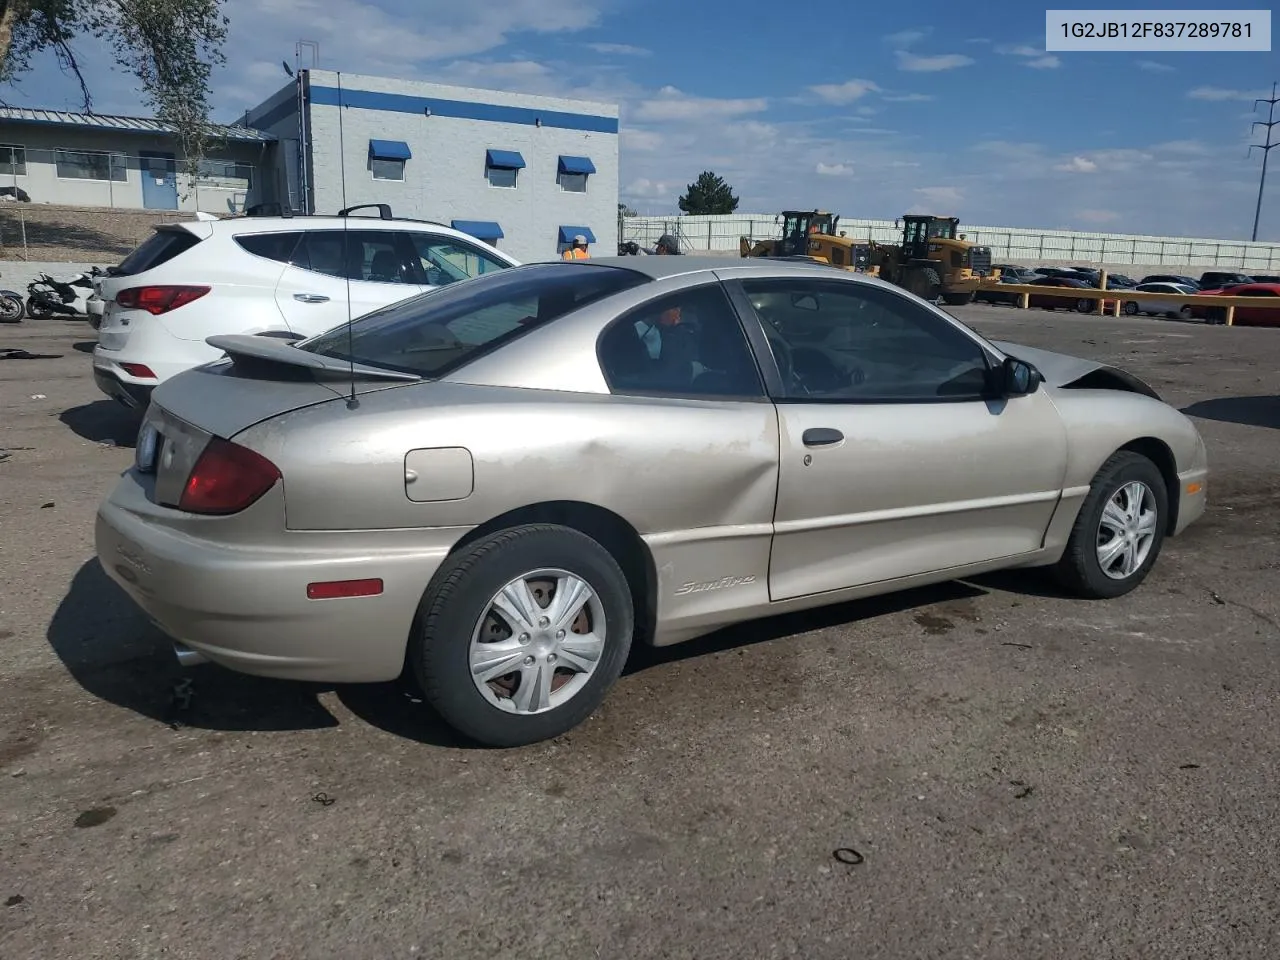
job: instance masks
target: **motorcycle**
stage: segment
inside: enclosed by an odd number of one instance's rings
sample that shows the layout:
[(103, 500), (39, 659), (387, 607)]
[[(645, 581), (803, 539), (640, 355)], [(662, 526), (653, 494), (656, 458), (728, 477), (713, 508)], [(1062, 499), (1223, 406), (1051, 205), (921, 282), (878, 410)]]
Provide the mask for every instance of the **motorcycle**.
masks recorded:
[[(45, 273), (41, 273), (28, 286), (27, 313), (34, 319), (41, 319), (59, 315), (79, 317), (88, 315), (87, 301), (94, 293), (93, 277), (97, 275), (91, 271), (81, 273), (66, 281), (60, 281)], [(85, 302), (80, 303), (82, 296)]]

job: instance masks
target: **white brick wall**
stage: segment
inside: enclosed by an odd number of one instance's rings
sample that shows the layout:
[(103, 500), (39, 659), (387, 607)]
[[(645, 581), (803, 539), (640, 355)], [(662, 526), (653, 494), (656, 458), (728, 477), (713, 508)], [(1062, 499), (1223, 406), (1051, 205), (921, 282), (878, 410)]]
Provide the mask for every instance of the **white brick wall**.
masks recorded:
[[(563, 248), (558, 243), (559, 225), (589, 226), (597, 240), (592, 250), (598, 257), (617, 253), (618, 135), (567, 129), (552, 126), (464, 119), (347, 107), (341, 118), (343, 150), (339, 150), (339, 107), (311, 104), (314, 208), (317, 213), (333, 213), (344, 206), (342, 169), (345, 162), (345, 206), (369, 203), (390, 203), (395, 214), (449, 223), (452, 219), (498, 221), (506, 235), (497, 245), (521, 261), (555, 258)], [(344, 91), (367, 91), (617, 118), (619, 109), (613, 105), (341, 74)], [(370, 139), (406, 141), (414, 156), (407, 162), (405, 182), (372, 180), (367, 154)], [(525, 161), (514, 189), (491, 187), (484, 173), (487, 149), (520, 151)], [(587, 193), (566, 193), (560, 189), (557, 177), (558, 155), (589, 156), (598, 171), (588, 179)], [(339, 75), (326, 71), (310, 71), (311, 87), (337, 87)]]

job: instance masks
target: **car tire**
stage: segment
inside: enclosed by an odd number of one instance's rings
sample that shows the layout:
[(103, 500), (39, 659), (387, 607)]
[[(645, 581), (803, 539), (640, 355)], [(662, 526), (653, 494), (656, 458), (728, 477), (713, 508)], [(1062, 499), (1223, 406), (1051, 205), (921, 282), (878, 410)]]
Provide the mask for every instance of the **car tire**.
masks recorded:
[[(1128, 593), (1141, 584), (1158, 558), (1163, 543), (1168, 515), (1168, 491), (1160, 471), (1150, 459), (1132, 452), (1122, 450), (1112, 455), (1097, 472), (1073, 526), (1064, 555), (1052, 570), (1058, 582), (1072, 593), (1090, 599), (1111, 599)], [(1104, 568), (1103, 551), (1118, 533), (1116, 521), (1123, 518), (1126, 523), (1132, 518), (1135, 522), (1131, 532), (1146, 531), (1135, 537), (1133, 554), (1126, 548)], [(1118, 505), (1136, 493), (1138, 511), (1108, 510), (1114, 500)], [(1154, 520), (1141, 521), (1142, 516), (1154, 511)]]
[[(489, 747), (515, 747), (554, 738), (576, 727), (594, 712), (624, 668), (635, 628), (632, 595), (624, 572), (609, 551), (587, 535), (562, 525), (536, 524), (507, 529), (465, 548), (436, 574), (423, 599), (416, 634), (410, 639), (409, 666), (427, 701), (447, 724), (471, 740)], [(556, 625), (544, 617), (525, 631), (494, 609), (504, 591), (520, 583), (530, 588), (521, 596), (550, 611), (555, 592), (545, 589), (555, 574), (565, 574), (589, 592), (581, 614), (557, 637)], [(473, 678), (472, 657), (489, 645), (496, 649), (486, 656), (495, 669), (509, 665), (514, 669), (483, 683)], [(592, 645), (585, 640), (564, 642), (563, 636), (582, 636), (583, 616), (593, 638), (604, 625), (602, 642), (594, 659), (584, 655)], [(564, 702), (524, 702), (525, 682), (531, 697), (553, 699), (565, 692)], [(545, 676), (547, 686), (536, 683)], [(576, 669), (590, 663), (590, 670)]]
[(1084, 314), (1090, 313), (1094, 302), (1087, 299), (1080, 299), (1076, 301), (1075, 307), (1077, 312)]
[(1138, 304), (1133, 301), (1127, 301), (1124, 305), (1124, 313), (1127, 315), (1132, 316), (1139, 313)]

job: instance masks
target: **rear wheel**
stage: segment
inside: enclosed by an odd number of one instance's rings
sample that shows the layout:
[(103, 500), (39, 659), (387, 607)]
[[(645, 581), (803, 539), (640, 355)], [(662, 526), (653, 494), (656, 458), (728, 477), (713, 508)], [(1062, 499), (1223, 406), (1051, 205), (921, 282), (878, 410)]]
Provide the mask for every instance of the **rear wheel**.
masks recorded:
[(1053, 572), (1061, 584), (1076, 594), (1093, 599), (1114, 598), (1130, 592), (1143, 581), (1156, 561), (1162, 546), (1168, 511), (1168, 491), (1160, 471), (1150, 460), (1136, 453), (1121, 451), (1111, 456), (1098, 471), (1074, 524), (1066, 550)]
[(1093, 305), (1092, 301), (1085, 299), (1080, 299), (1076, 301), (1075, 307), (1077, 312), (1082, 313), (1089, 313), (1091, 310)]
[(53, 312), (42, 305), (39, 301), (34, 298), (28, 298), (26, 305), (26, 309), (27, 315), (33, 319), (46, 319), (53, 316)]
[(1125, 314), (1131, 316), (1136, 315), (1139, 311), (1137, 302), (1132, 301), (1127, 301), (1124, 305), (1124, 310)]
[(511, 528), (466, 549), (436, 575), (423, 600), (420, 632), (410, 640), (410, 667), (430, 704), (452, 728), (486, 746), (511, 747), (553, 738), (579, 725), (597, 708), (625, 665), (632, 639), (634, 615), (628, 581), (612, 555), (594, 539), (568, 527), (542, 524)]

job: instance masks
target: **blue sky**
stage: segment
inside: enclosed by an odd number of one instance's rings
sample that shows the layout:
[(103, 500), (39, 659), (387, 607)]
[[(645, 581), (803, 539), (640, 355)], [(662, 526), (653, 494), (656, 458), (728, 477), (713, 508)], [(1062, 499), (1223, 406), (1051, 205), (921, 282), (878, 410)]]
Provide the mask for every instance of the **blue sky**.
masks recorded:
[[(1252, 224), (1261, 154), (1246, 157), (1255, 96), (1267, 95), (1280, 70), (1275, 53), (1054, 53), (1044, 52), (1044, 6), (1006, 0), (983, 3), (845, 4), (650, 0), (507, 0), (493, 4), (427, 0), (227, 0), (229, 65), (215, 76), (215, 119), (230, 119), (286, 82), (279, 61), (293, 61), (295, 40), (317, 41), (320, 67), (619, 103), (622, 117), (622, 198), (643, 212), (674, 213), (679, 193), (705, 168), (726, 176), (742, 200), (739, 211), (771, 213), (786, 207), (822, 207), (852, 217), (892, 218), (910, 210), (954, 214), (967, 223), (1247, 239)], [(86, 39), (76, 47), (88, 67), (98, 112), (142, 110), (130, 78), (112, 71), (105, 55)], [(4, 94), (9, 103), (76, 109), (77, 89), (48, 62)], [(1259, 239), (1280, 240), (1280, 155), (1275, 155)]]

